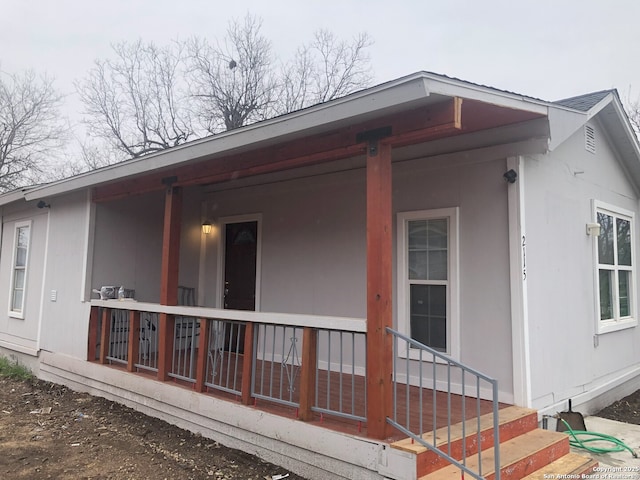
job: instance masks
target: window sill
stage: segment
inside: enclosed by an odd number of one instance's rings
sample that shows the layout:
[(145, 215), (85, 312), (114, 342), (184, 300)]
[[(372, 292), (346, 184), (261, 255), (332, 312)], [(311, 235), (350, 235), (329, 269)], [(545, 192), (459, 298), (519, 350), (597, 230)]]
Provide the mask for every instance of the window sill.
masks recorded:
[(9, 311), (8, 314), (9, 317), (17, 319), (24, 320), (24, 314), (21, 312)]
[[(413, 348), (409, 349), (408, 356), (406, 348), (398, 351), (398, 357), (400, 358), (412, 360), (419, 361), (420, 359), (420, 350)], [(434, 355), (430, 353), (425, 351), (422, 356), (422, 361), (429, 363), (434, 363)], [(440, 364), (446, 365), (448, 363), (445, 359), (435, 356), (435, 363)], [(448, 353), (444, 352), (438, 352), (443, 355), (449, 357), (454, 361), (458, 361), (455, 357)]]
[(633, 318), (629, 318), (619, 321), (600, 321), (597, 331), (597, 335), (618, 331), (635, 327), (638, 325), (637, 319)]

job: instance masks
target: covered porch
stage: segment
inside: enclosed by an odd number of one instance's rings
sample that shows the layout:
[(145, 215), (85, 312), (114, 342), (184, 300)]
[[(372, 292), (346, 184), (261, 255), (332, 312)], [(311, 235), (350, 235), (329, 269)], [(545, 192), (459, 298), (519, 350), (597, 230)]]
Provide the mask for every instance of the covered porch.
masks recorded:
[[(423, 348), (415, 342), (393, 304), (406, 302), (394, 287), (399, 275), (395, 215), (403, 211), (453, 207), (467, 201), (472, 234), (486, 235), (492, 252), (504, 267), (496, 289), (509, 286), (509, 247), (508, 221), (492, 211), (509, 212), (504, 177), (508, 156), (546, 149), (548, 126), (545, 108), (531, 103), (526, 109), (506, 95), (497, 100), (452, 81), (435, 87), (429, 79), (419, 76), (335, 102), (329, 115), (320, 107), (201, 141), (125, 165), (126, 175), (106, 178), (91, 188), (93, 235), (88, 279), (92, 286), (121, 285), (136, 290), (135, 299), (91, 300), (86, 359), (94, 364), (108, 364), (124, 374), (156, 381), (206, 397), (213, 397), (373, 441), (379, 446), (409, 436), (420, 442), (440, 429), (498, 410), (500, 397), (496, 380), (475, 370), (473, 361), (462, 363), (460, 358), (481, 359), (482, 345), (461, 355), (461, 328), (481, 328), (472, 321), (473, 305), (459, 323), (447, 326), (438, 349)], [(512, 367), (502, 357), (488, 359), (504, 370), (497, 376), (512, 381)], [(265, 238), (248, 249), (226, 243), (230, 238)], [(485, 232), (474, 221), (489, 217), (497, 232)], [(180, 302), (182, 284), (194, 293), (190, 302)], [(473, 274), (464, 281), (477, 290), (482, 283)], [(202, 224), (212, 224), (213, 235), (201, 232)], [(489, 208), (479, 216), (472, 203)], [(508, 325), (508, 314), (500, 313), (499, 321)], [(506, 309), (508, 292), (499, 298)], [(494, 312), (483, 314), (493, 322)]]

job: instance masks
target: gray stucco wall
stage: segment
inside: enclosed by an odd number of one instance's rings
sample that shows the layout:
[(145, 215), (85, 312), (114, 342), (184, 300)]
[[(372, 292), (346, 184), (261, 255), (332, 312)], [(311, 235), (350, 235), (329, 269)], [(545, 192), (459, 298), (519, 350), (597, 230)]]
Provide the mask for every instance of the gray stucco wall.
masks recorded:
[(592, 123), (596, 130), (597, 140), (596, 155), (584, 149), (584, 134), (582, 128), (550, 155), (525, 158), (526, 196), (527, 267), (533, 407), (543, 408), (560, 403), (565, 408), (567, 398), (577, 399), (577, 403), (588, 401), (633, 373), (638, 367), (637, 353), (640, 349), (640, 333), (637, 327), (596, 336), (597, 313), (594, 276), (595, 268), (594, 255), (595, 239), (586, 235), (586, 223), (594, 222), (592, 200), (599, 200), (636, 213), (636, 254), (638, 242), (638, 197), (598, 124)]
[[(366, 317), (366, 195), (365, 170), (353, 171), (227, 191), (212, 192), (207, 199), (207, 215), (214, 220), (229, 216), (259, 213), (262, 219), (261, 311)], [(470, 158), (464, 165), (433, 168), (427, 159), (393, 164), (394, 245), (396, 240), (396, 213), (459, 206), (461, 353), (462, 361), (499, 379), (504, 401), (512, 398), (511, 346), (507, 214), (507, 185), (502, 176), (507, 162), (503, 159), (479, 163)], [(218, 281), (219, 244), (215, 235), (207, 239), (206, 305), (217, 306), (219, 299)]]
[[(22, 202), (3, 208), (2, 217), (2, 254), (0, 258), (0, 343), (7, 347), (14, 346), (26, 350), (22, 353), (35, 354), (38, 344), (39, 328), (41, 313), (41, 305), (43, 290), (43, 278), (45, 270), (45, 257), (49, 211), (45, 209), (37, 209), (34, 205)], [(17, 223), (31, 222), (24, 306), (22, 318), (18, 318), (9, 315), (10, 305), (10, 289), (13, 265), (15, 229)]]

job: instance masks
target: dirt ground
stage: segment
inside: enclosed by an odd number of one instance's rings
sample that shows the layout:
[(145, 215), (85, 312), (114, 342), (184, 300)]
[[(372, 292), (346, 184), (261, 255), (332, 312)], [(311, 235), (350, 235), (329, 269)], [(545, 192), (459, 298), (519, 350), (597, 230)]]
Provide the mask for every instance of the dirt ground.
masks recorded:
[[(0, 478), (9, 480), (74, 479), (146, 480), (169, 479), (262, 480), (273, 476), (290, 474), (286, 480), (304, 480), (298, 476), (243, 452), (225, 447), (213, 441), (191, 433), (108, 400), (72, 391), (62, 386), (36, 380), (25, 381), (0, 378)], [(597, 416), (640, 425), (640, 390), (600, 411)]]
[(640, 390), (635, 392), (617, 402), (613, 403), (596, 414), (596, 415), (600, 417), (632, 424), (640, 425)]
[(304, 480), (298, 476), (243, 452), (225, 447), (213, 441), (194, 434), (105, 399), (71, 391), (65, 387), (37, 380), (25, 381), (0, 378), (0, 478), (8, 480), (73, 479), (153, 480), (160, 479), (213, 479), (217, 480), (238, 479), (262, 479), (289, 473), (287, 480)]

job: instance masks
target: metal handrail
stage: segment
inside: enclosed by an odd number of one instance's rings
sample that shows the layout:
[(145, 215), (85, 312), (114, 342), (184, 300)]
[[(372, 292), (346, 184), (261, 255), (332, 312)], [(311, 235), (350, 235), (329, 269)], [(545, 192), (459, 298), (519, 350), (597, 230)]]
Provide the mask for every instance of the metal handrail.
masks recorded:
[[(496, 380), (451, 358), (444, 354), (388, 327), (387, 332), (393, 336), (393, 418), (386, 418), (390, 424), (412, 439), (445, 459), (475, 479), (483, 480), (482, 463), (482, 450), (480, 416), (480, 386), (482, 380), (491, 386), (491, 397), (493, 416), (493, 432), (495, 472), (495, 479), (500, 480), (500, 451), (498, 407), (498, 385)], [(451, 447), (451, 415), (452, 381), (452, 368), (459, 370), (461, 378), (462, 426), (462, 458), (458, 460), (452, 456)], [(476, 440), (479, 469), (476, 473), (467, 466), (467, 435), (466, 402), (468, 394), (466, 390), (466, 375), (475, 378), (476, 426)], [(437, 426), (436, 415), (437, 368), (439, 362), (446, 368), (447, 384), (447, 447), (445, 452), (437, 446), (436, 435)], [(432, 442), (425, 440), (426, 434), (423, 428), (423, 391), (427, 389), (423, 385), (423, 367), (428, 361), (432, 366), (432, 384), (430, 389), (433, 397)], [(411, 405), (409, 391), (411, 386), (409, 379), (412, 366), (418, 370), (419, 392), (417, 405), (419, 420), (418, 431), (411, 427), (410, 420)], [(400, 360), (398, 342), (405, 342), (407, 352), (405, 362), (406, 384), (398, 384), (398, 364)], [(406, 423), (401, 425), (398, 416), (398, 388), (406, 388)], [(411, 359), (409, 353), (410, 348), (418, 351), (418, 359)]]

